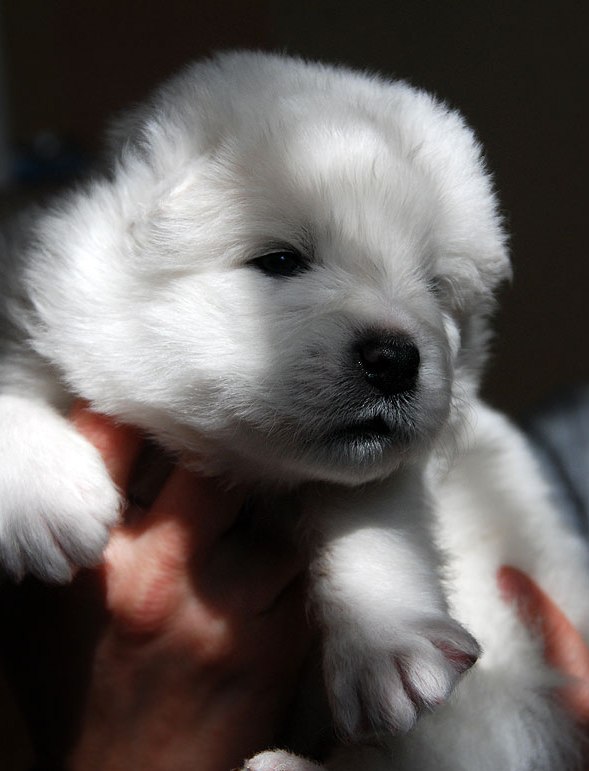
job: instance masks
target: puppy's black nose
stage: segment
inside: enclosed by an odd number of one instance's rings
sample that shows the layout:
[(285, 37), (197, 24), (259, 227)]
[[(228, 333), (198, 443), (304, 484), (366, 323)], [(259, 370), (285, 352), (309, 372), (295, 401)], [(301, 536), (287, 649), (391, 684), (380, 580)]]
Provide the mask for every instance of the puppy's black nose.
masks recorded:
[(371, 335), (360, 341), (356, 348), (356, 353), (366, 381), (375, 388), (387, 395), (394, 395), (404, 393), (413, 389), (416, 385), (420, 362), (419, 350), (409, 338), (401, 336), (383, 335)]

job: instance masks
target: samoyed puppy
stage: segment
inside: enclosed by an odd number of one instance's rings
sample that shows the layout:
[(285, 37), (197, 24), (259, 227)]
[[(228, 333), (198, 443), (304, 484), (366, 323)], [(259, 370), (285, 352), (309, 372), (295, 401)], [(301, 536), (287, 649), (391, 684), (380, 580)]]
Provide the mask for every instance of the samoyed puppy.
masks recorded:
[[(336, 729), (347, 746), (327, 761), (329, 769), (542, 770), (575, 768), (578, 745), (573, 723), (552, 695), (559, 677), (543, 662), (541, 645), (499, 597), (494, 573), (502, 562), (519, 566), (545, 587), (580, 629), (589, 632), (587, 553), (549, 504), (546, 490), (523, 439), (505, 419), (481, 404), (477, 394), (495, 288), (510, 274), (505, 239), (492, 186), (473, 135), (457, 112), (405, 84), (278, 56), (235, 52), (189, 67), (113, 130), (110, 171), (49, 208), (29, 215), (3, 238), (2, 251), (2, 363), (0, 383), (0, 564), (16, 580), (28, 572), (50, 581), (68, 581), (74, 566), (96, 564), (120, 512), (120, 498), (97, 452), (63, 417), (73, 398), (81, 396), (102, 412), (139, 426), (203, 472), (297, 493), (310, 554), (311, 602), (323, 629), (323, 673)], [(247, 762), (250, 769), (302, 771), (309, 762), (273, 750)]]

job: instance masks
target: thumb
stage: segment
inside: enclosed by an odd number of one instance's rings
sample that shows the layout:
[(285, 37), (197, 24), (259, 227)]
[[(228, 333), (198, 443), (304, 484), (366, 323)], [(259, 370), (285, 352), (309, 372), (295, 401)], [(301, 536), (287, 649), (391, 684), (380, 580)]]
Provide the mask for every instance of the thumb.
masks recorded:
[(566, 706), (580, 722), (589, 724), (589, 648), (580, 634), (549, 596), (526, 574), (511, 566), (501, 566), (497, 575), (498, 586), (506, 600), (516, 603), (521, 620), (530, 629), (539, 631), (543, 640), (546, 661), (569, 678), (568, 682), (558, 691)]
[(178, 467), (171, 474), (157, 498), (143, 518), (131, 528), (122, 528), (114, 532), (105, 554), (105, 569), (107, 604), (119, 628), (128, 633), (158, 635), (163, 631), (191, 595), (192, 582), (204, 568), (214, 542), (231, 527), (240, 509), (242, 496), (238, 490), (225, 491), (212, 479), (201, 478)]

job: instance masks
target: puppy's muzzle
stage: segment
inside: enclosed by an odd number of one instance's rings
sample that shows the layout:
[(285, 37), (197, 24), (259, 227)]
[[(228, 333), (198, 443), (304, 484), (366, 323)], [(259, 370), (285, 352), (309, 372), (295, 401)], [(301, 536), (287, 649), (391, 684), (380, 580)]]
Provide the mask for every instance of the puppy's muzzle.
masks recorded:
[(381, 334), (371, 334), (362, 338), (355, 346), (354, 353), (365, 380), (370, 386), (386, 396), (395, 396), (405, 394), (414, 390), (417, 383), (420, 363), (420, 353), (415, 344), (407, 337), (399, 335)]

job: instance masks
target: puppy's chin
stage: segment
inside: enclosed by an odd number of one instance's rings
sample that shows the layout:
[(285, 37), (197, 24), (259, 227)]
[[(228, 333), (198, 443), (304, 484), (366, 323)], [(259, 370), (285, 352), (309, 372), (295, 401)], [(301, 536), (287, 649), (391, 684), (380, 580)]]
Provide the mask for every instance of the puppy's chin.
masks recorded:
[(251, 436), (242, 444), (236, 439), (230, 448), (217, 446), (216, 451), (212, 453), (210, 444), (206, 456), (202, 451), (188, 454), (189, 465), (207, 474), (227, 476), (234, 481), (260, 483), (274, 487), (292, 488), (310, 481), (315, 481), (354, 486), (384, 478), (405, 464), (413, 461), (424, 451), (424, 443), (407, 432), (385, 433), (375, 431), (374, 427), (361, 425), (337, 429), (322, 437), (320, 441), (307, 442), (301, 448), (292, 443), (285, 445), (267, 440), (264, 446), (251, 442)]
[(291, 488), (309, 481), (316, 481), (354, 486), (386, 477), (405, 465), (413, 463), (426, 454), (448, 417), (449, 407), (448, 400), (439, 398), (437, 402), (429, 401), (427, 411), (407, 401), (402, 411), (398, 405), (385, 410), (382, 404), (361, 409), (328, 411), (330, 404), (322, 413), (318, 410), (301, 418), (295, 414), (278, 417), (259, 411), (253, 419), (227, 414), (205, 426), (194, 420), (191, 426), (186, 419), (172, 423), (162, 418), (157, 435), (165, 437), (168, 448), (182, 455), (190, 466), (205, 474), (225, 477), (236, 482), (268, 484), (277, 487)]
[[(316, 425), (307, 429), (305, 442), (284, 442), (284, 437), (279, 435), (275, 445), (268, 436), (267, 454), (270, 475), (296, 482), (314, 480), (353, 486), (385, 478), (403, 466), (414, 463), (426, 455), (448, 419), (450, 405), (447, 400), (441, 399), (435, 408), (424, 414), (411, 409), (375, 412), (340, 423), (335, 422), (323, 427)], [(306, 435), (303, 430), (298, 435)]]
[(312, 479), (346, 485), (357, 485), (383, 478), (391, 474), (401, 466), (412, 461), (419, 456), (424, 447), (405, 436), (385, 436), (354, 428), (335, 431), (328, 437), (323, 445), (309, 452), (293, 463), (292, 471), (304, 479)]

